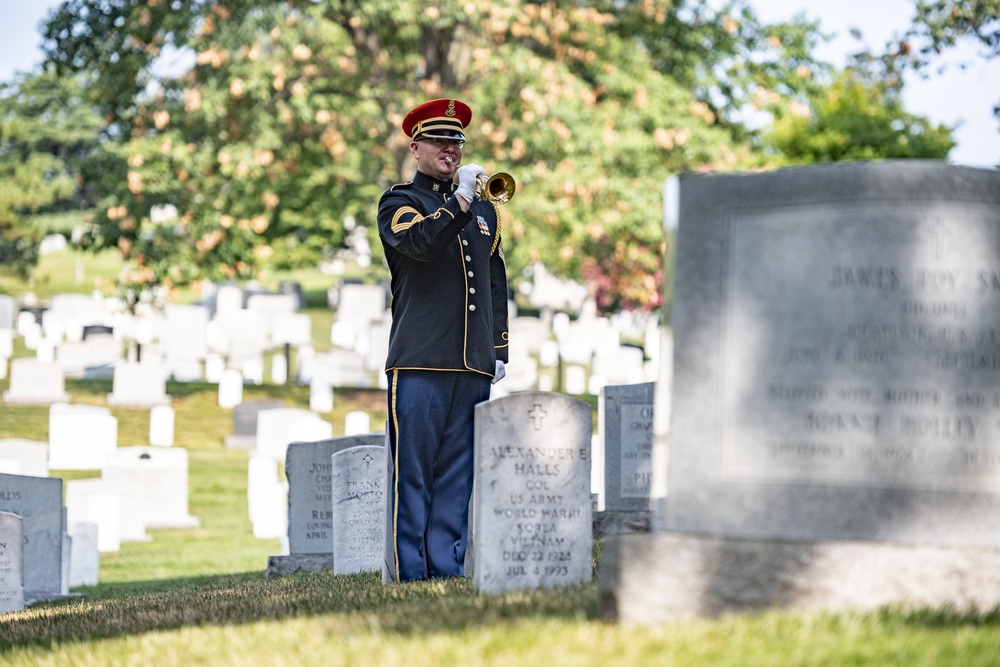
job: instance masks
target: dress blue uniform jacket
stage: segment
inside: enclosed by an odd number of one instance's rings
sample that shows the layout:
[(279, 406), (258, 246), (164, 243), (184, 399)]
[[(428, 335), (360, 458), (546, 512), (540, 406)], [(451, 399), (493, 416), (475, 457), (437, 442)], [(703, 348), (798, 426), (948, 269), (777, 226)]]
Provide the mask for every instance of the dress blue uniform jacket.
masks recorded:
[(496, 208), (489, 202), (474, 201), (468, 212), (463, 212), (453, 194), (454, 181), (440, 181), (418, 171), (412, 182), (394, 186), (381, 197), (378, 212), (379, 231), (391, 274), (392, 318), (386, 371), (408, 369), (468, 371), (494, 376), (496, 360), (508, 362), (507, 280), (502, 250), (499, 243)]

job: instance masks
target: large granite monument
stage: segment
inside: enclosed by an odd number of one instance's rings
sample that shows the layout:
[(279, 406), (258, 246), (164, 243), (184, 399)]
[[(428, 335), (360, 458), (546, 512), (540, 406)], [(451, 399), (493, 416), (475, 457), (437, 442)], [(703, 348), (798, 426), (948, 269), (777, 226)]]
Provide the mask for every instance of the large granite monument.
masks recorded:
[(754, 175), (687, 175), (672, 183), (666, 210), (679, 220), (673, 319), (674, 349), (673, 401), (669, 429), (658, 421), (653, 456), (654, 535), (616, 538), (608, 541), (602, 574), (602, 604), (605, 615), (639, 623), (666, 617), (780, 606), (817, 609), (868, 609), (885, 604), (985, 609), (1000, 604), (1000, 376), (1000, 173), (923, 161), (818, 166)]

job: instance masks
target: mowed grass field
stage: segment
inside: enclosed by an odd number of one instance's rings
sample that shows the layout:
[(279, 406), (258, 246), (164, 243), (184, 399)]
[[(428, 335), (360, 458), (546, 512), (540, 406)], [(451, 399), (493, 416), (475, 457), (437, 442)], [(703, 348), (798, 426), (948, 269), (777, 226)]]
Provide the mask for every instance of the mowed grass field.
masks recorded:
[[(232, 431), (232, 412), (218, 407), (215, 385), (168, 383), (176, 414), (175, 445), (189, 451), (189, 511), (201, 521), (195, 529), (149, 530), (151, 541), (124, 543), (119, 553), (101, 554), (100, 585), (73, 590), (75, 596), (0, 616), (0, 665), (314, 665), (431, 666), (450, 665), (545, 666), (717, 665), (722, 666), (818, 665), (1000, 665), (1000, 613), (973, 615), (947, 610), (904, 611), (889, 609), (867, 614), (791, 614), (780, 612), (672, 622), (649, 627), (624, 627), (600, 619), (596, 581), (566, 589), (479, 596), (467, 580), (444, 580), (385, 586), (376, 573), (342, 576), (325, 573), (269, 578), (264, 576), (268, 556), (279, 553), (278, 540), (254, 539), (247, 512), (247, 452), (225, 448), (222, 440)], [(33, 288), (41, 299), (61, 291), (89, 291), (91, 278), (116, 270), (113, 259), (66, 254), (61, 258), (46, 256)], [(0, 436), (46, 440), (48, 408), (0, 405)], [(341, 435), (347, 410), (367, 409), (376, 425), (385, 419), (384, 396), (379, 390), (336, 390), (334, 411), (324, 415)], [(149, 411), (116, 408), (120, 446), (148, 444)], [(269, 398), (297, 407), (308, 406), (308, 388), (293, 385), (245, 387), (244, 399)], [(67, 381), (73, 402), (104, 405), (111, 381)], [(312, 303), (318, 350), (328, 338), (332, 313)], [(63, 479), (96, 476), (98, 472), (52, 471)], [(0, 290), (17, 296), (27, 287), (0, 281)], [(322, 293), (322, 278), (313, 275), (313, 291)], [(600, 542), (595, 545), (595, 561), (599, 563)]]

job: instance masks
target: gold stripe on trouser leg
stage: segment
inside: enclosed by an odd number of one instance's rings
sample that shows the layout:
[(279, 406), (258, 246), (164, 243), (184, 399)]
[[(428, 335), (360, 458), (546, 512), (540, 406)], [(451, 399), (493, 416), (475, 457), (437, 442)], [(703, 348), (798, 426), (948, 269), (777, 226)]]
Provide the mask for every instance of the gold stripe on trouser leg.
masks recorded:
[(393, 464), (393, 540), (394, 557), (395, 561), (395, 582), (400, 583), (400, 575), (398, 549), (398, 487), (399, 473), (398, 469), (399, 447), (399, 428), (398, 419), (396, 413), (396, 395), (397, 388), (398, 370), (394, 369), (392, 378), (391, 401), (393, 428), (395, 435), (394, 450), (395, 454)]

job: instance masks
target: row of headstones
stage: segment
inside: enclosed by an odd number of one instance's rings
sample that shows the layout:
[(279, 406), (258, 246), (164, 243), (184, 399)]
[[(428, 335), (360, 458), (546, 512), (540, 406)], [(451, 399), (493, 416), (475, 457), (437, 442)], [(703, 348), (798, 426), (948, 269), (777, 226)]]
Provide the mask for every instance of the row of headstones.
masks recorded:
[[(118, 421), (108, 407), (79, 404), (54, 403), (49, 408), (48, 441), (39, 441), (17, 438), (0, 439), (0, 472), (48, 477), (49, 470), (91, 470), (102, 469), (109, 457), (118, 452)], [(173, 446), (174, 412), (172, 406), (154, 406), (150, 412), (149, 444), (156, 447), (169, 447)]]
[[(11, 361), (9, 389), (3, 393), (3, 403), (26, 405), (48, 405), (67, 402), (71, 399), (65, 389), (65, 372), (58, 364), (30, 358), (19, 358)], [(158, 363), (147, 361), (143, 362), (118, 362), (112, 368), (112, 392), (107, 395), (107, 404), (116, 407), (151, 408), (168, 405), (171, 399), (166, 392), (167, 370)], [(218, 402), (221, 407), (232, 408), (242, 401), (243, 389), (247, 379), (245, 371), (220, 369), (218, 395)], [(347, 378), (315, 377), (310, 380), (310, 407), (323, 413), (333, 409), (333, 386), (345, 386), (336, 380)], [(5, 360), (0, 360), (0, 368), (6, 371), (7, 366)], [(274, 361), (284, 361), (284, 357), (276, 356)], [(357, 380), (349, 386), (358, 386)]]
[[(58, 364), (67, 378), (103, 378), (110, 377), (114, 365), (122, 360), (122, 343), (111, 334), (103, 331), (110, 331), (110, 327), (88, 327), (81, 340), (64, 341), (57, 344), (47, 338), (31, 338), (29, 334), (24, 341), (26, 349), (35, 351), (35, 359), (41, 362)], [(10, 329), (0, 329), (0, 362), (5, 362), (15, 355), (13, 346), (15, 331)], [(6, 377), (6, 363), (0, 363), (0, 378)], [(29, 313), (21, 313), (30, 318), (34, 316)]]
[(68, 595), (70, 587), (97, 585), (99, 573), (99, 553), (117, 551), (122, 541), (148, 541), (147, 528), (197, 528), (200, 520), (188, 514), (188, 453), (185, 449), (141, 447), (118, 448), (104, 459), (100, 478), (70, 480), (65, 483), (65, 507), (63, 503), (63, 479), (57, 478), (0, 472), (0, 512), (11, 516), (0, 518), (0, 612), (16, 610), (27, 603)]
[(72, 587), (97, 585), (99, 575), (98, 526), (90, 521), (71, 522), (62, 503), (62, 480), (58, 478), (44, 478), (0, 473), (0, 613), (16, 611), (31, 603), (68, 596)]
[[(287, 443), (297, 440), (317, 440), (332, 437), (333, 425), (317, 413), (330, 411), (313, 408), (308, 409), (286, 406), (283, 402), (272, 400), (253, 400), (238, 403), (232, 410), (232, 433), (223, 441), (227, 448), (249, 450), (256, 456), (263, 456), (279, 462), (284, 460)], [(371, 417), (366, 411), (354, 410), (345, 414), (344, 429), (345, 436), (371, 432)], [(332, 410), (332, 397), (328, 408)]]
[[(24, 357), (11, 360), (9, 387), (3, 394), (3, 402), (8, 404), (31, 405), (50, 405), (56, 403), (68, 403), (70, 398), (65, 389), (65, 372), (58, 363), (41, 361), (35, 358)], [(160, 365), (153, 363), (119, 361), (113, 365), (112, 392), (107, 395), (107, 403), (111, 406), (145, 408), (169, 404), (170, 398), (166, 393), (166, 373)], [(0, 364), (6, 368), (6, 363), (0, 360)]]
[(70, 480), (66, 482), (66, 505), (70, 522), (85, 521), (99, 525), (99, 549), (102, 553), (119, 551), (122, 542), (148, 540), (147, 528), (193, 528), (199, 525), (199, 519), (189, 514), (189, 456), (186, 448), (120, 447), (103, 461), (100, 478)]
[[(301, 298), (293, 294), (253, 294), (243, 309), (240, 288), (223, 287), (223, 308), (211, 318), (209, 307), (202, 305), (168, 305), (163, 313), (145, 312), (140, 316), (107, 306), (104, 299), (80, 294), (62, 294), (53, 296), (48, 307), (25, 306), (15, 315), (15, 301), (10, 297), (0, 297), (0, 358), (12, 357), (11, 339), (14, 333), (23, 336), (26, 348), (36, 351), (38, 360), (59, 363), (70, 377), (108, 377), (112, 366), (121, 359), (123, 343), (129, 340), (130, 361), (141, 353), (147, 359), (155, 358), (166, 368), (171, 376), (181, 381), (199, 380), (212, 375), (219, 363), (245, 371), (248, 377), (261, 381), (264, 351), (285, 345), (308, 346), (311, 342), (311, 321), (308, 315), (297, 313)], [(228, 308), (227, 290), (236, 290), (239, 309)]]
[[(35, 298), (29, 294), (20, 299), (24, 303), (19, 307), (19, 299), (6, 295), (0, 295), (0, 330), (11, 330), (17, 328), (23, 336), (23, 329), (32, 324), (39, 325), (44, 336), (61, 339), (81, 340), (84, 327), (91, 325), (112, 325), (112, 317), (121, 312), (121, 305), (115, 298), (106, 298), (98, 291), (91, 294), (72, 293), (56, 294), (51, 297), (47, 306), (38, 305)], [(233, 285), (222, 285), (206, 290), (205, 303), (198, 306), (213, 315), (245, 310), (257, 310), (269, 315), (282, 315), (299, 311), (303, 305), (302, 286), (296, 283), (281, 283), (278, 295), (259, 288), (243, 288)]]
[(54, 295), (47, 306), (38, 305), (32, 295), (26, 295), (20, 307), (16, 298), (0, 294), (0, 330), (15, 331), (33, 343), (43, 339), (49, 340), (54, 344), (65, 340), (76, 342), (83, 340), (88, 325), (110, 325), (113, 311), (117, 308), (110, 304), (99, 294), (88, 295), (75, 293)]
[[(167, 369), (155, 361), (134, 362), (120, 361), (112, 366), (109, 374), (112, 378), (112, 392), (107, 395), (107, 405), (120, 407), (149, 408), (168, 405), (171, 399), (166, 392)], [(3, 393), (3, 403), (26, 405), (47, 405), (69, 402), (69, 396), (65, 389), (66, 374), (59, 364), (31, 358), (19, 358), (11, 361), (9, 389)], [(220, 358), (218, 377), (218, 402), (221, 407), (230, 408), (241, 402), (244, 385), (248, 381), (246, 370), (224, 369)], [(329, 378), (316, 377), (309, 382), (311, 390), (310, 403), (313, 410), (324, 411), (332, 410), (332, 387), (344, 385), (331, 383)], [(285, 377), (272, 370), (272, 381), (284, 383)], [(1, 379), (5, 376), (7, 365), (5, 360), (0, 359)], [(275, 356), (273, 360), (284, 362), (285, 357)]]
[[(235, 406), (233, 418), (233, 434), (224, 440), (227, 447), (249, 450), (248, 473), (248, 514), (255, 537), (285, 539), (287, 535), (287, 518), (288, 484), (280, 478), (278, 465), (285, 460), (290, 442), (330, 440), (333, 436), (333, 425), (311, 410), (289, 407), (275, 401), (252, 401)], [(351, 411), (345, 417), (345, 438), (371, 433), (371, 416), (363, 411)]]
[[(147, 358), (143, 361), (92, 362), (86, 377), (112, 377), (113, 387), (108, 399), (110, 406), (148, 407), (167, 403), (166, 380), (171, 371), (159, 361)], [(338, 350), (317, 354), (300, 349), (298, 380), (312, 387), (311, 401), (320, 406), (329, 403), (323, 395), (336, 386), (370, 387), (376, 384), (384, 388), (385, 376), (372, 371), (363, 358), (350, 351)], [(594, 357), (594, 365), (589, 375), (584, 366), (570, 365), (565, 368), (564, 391), (572, 395), (598, 394), (612, 376), (633, 383), (647, 380), (654, 375), (640, 348), (622, 347), (619, 351)], [(24, 358), (11, 360), (10, 389), (4, 393), (4, 401), (13, 404), (43, 404), (68, 400), (65, 390), (66, 367), (57, 361)], [(559, 357), (553, 341), (547, 341), (537, 362), (530, 356), (514, 356), (509, 363), (506, 383), (496, 389), (502, 394), (537, 388), (546, 392), (554, 389), (551, 375), (539, 375), (539, 367), (557, 367)], [(218, 354), (206, 359), (204, 379), (219, 384), (219, 405), (232, 408), (242, 400), (243, 387), (248, 382), (259, 384), (263, 382), (262, 364), (243, 363), (242, 368), (227, 368), (225, 360)], [(272, 359), (270, 381), (281, 384), (287, 380), (288, 362), (285, 356), (275, 355)], [(7, 363), (0, 358), (0, 380), (6, 375)], [(319, 407), (322, 412), (331, 409)]]
[[(591, 417), (588, 405), (558, 394), (528, 393), (491, 401), (477, 408), (477, 489), (472, 512), (474, 553), (470, 552), (470, 568), (480, 589), (494, 591), (578, 583), (589, 577), (589, 550), (592, 502), (589, 490)], [(286, 460), (288, 487), (288, 545), (290, 553), (316, 553), (316, 543), (328, 547), (337, 573), (385, 567), (384, 576), (391, 581), (391, 560), (384, 560), (384, 522), (391, 492), (386, 480), (392, 478), (381, 433), (289, 445)], [(85, 523), (97, 526), (97, 549), (108, 550), (108, 536), (119, 532), (129, 539), (145, 539), (144, 526), (193, 525), (186, 513), (186, 459), (174, 467), (176, 483), (165, 486), (152, 478), (153, 460), (167, 454), (145, 449), (126, 466), (111, 466), (122, 474), (97, 480), (74, 480), (67, 484), (68, 520), (74, 525)], [(121, 521), (117, 530), (111, 517), (143, 507), (154, 507), (158, 516)], [(271, 417), (280, 422), (286, 410), (262, 411), (266, 432)], [(633, 397), (640, 399), (648, 387), (637, 387)], [(250, 491), (251, 506), (264, 495)], [(180, 460), (186, 450), (166, 450)], [(20, 498), (20, 490), (7, 495)], [(181, 498), (183, 507), (173, 508)]]
[[(57, 361), (71, 377), (108, 377), (121, 349), (120, 332), (135, 330), (129, 337), (143, 344), (143, 358), (158, 360), (174, 379), (220, 382), (226, 368), (242, 371), (244, 380), (258, 384), (264, 382), (263, 352), (282, 344), (298, 346), (298, 381), (307, 384), (316, 379), (333, 386), (382, 386), (384, 379), (379, 372), (387, 350), (389, 319), (384, 286), (347, 284), (340, 287), (336, 316), (330, 331), (334, 349), (318, 354), (310, 346), (311, 325), (307, 315), (294, 313), (294, 296), (254, 294), (247, 298), (237, 286), (223, 286), (219, 293), (221, 306), (210, 320), (207, 305), (169, 305), (161, 316), (154, 314), (114, 327), (115, 337), (92, 335), (79, 342), (37, 346), (40, 361)], [(621, 329), (637, 329), (634, 321), (617, 325), (615, 318), (599, 317), (591, 310), (584, 309), (576, 321), (561, 311), (541, 317), (512, 317), (510, 323), (512, 333), (511, 362), (506, 384), (498, 389), (500, 393), (532, 389), (553, 390), (551, 376), (538, 370), (566, 364), (562, 389), (571, 394), (597, 394), (605, 384), (635, 383), (654, 379), (659, 340), (654, 322), (646, 321), (643, 347), (620, 345)], [(272, 357), (271, 382), (283, 383), (288, 378), (288, 358), (277, 355)], [(62, 336), (62, 329), (50, 327), (53, 337)], [(34, 319), (32, 312), (22, 311), (19, 318)], [(88, 299), (82, 295), (58, 295), (66, 298)], [(0, 355), (5, 347), (0, 339)]]
[[(152, 309), (141, 303), (136, 309), (137, 317), (125, 309), (121, 301), (105, 297), (96, 291), (92, 294), (69, 293), (52, 295), (47, 306), (38, 304), (31, 294), (25, 296), (21, 307), (13, 297), (0, 294), (0, 330), (16, 329), (19, 335), (34, 338), (43, 337), (55, 342), (82, 340), (88, 326), (103, 326), (114, 330), (118, 337), (148, 343), (165, 336), (177, 335), (197, 344), (199, 350), (204, 347), (205, 339), (190, 338), (190, 332), (183, 332), (183, 325), (207, 321), (211, 317), (225, 318), (231, 314), (243, 312), (259, 313), (265, 320), (264, 333), (272, 330), (283, 331), (289, 324), (284, 318), (299, 311), (302, 304), (301, 287), (282, 294), (273, 294), (262, 290), (246, 291), (236, 286), (227, 285), (217, 288), (208, 303), (189, 306), (169, 306), (164, 317), (155, 317)], [(170, 311), (173, 307), (176, 318), (172, 323)], [(223, 334), (232, 328), (223, 323)], [(38, 331), (29, 331), (36, 326)], [(259, 335), (261, 330), (250, 335)]]
[[(598, 394), (603, 386), (655, 381), (661, 336), (654, 320), (647, 321), (642, 329), (643, 347), (621, 345), (621, 329), (636, 329), (636, 322), (619, 323), (613, 318), (597, 316), (596, 309), (584, 306), (576, 320), (571, 320), (566, 312), (557, 312), (541, 317), (511, 317), (509, 321), (511, 337), (510, 360), (505, 384), (496, 388), (499, 394), (536, 389), (543, 391), (554, 390), (551, 374), (539, 374), (539, 368), (553, 368), (565, 363), (564, 392), (575, 395)], [(334, 374), (339, 380), (342, 374), (351, 378), (346, 384), (354, 386), (369, 386), (370, 373), (379, 371), (385, 356), (390, 322), (389, 311), (385, 309), (386, 295), (384, 286), (347, 284), (340, 288), (335, 319), (331, 327), (331, 339), (334, 349), (309, 360), (303, 371), (303, 380)], [(512, 305), (511, 312), (516, 314), (516, 306)]]
[[(71, 424), (93, 427), (104, 432), (100, 450), (90, 447), (55, 449), (49, 443), (19, 439), (0, 439), (0, 472), (25, 476), (48, 478), (50, 470), (101, 470), (101, 477), (71, 480), (66, 483), (66, 503), (71, 522), (88, 521), (101, 525), (101, 551), (117, 551), (121, 541), (146, 540), (145, 527), (185, 527), (197, 525), (197, 520), (188, 514), (188, 453), (185, 449), (140, 446), (118, 447), (114, 441), (114, 417), (100, 413), (99, 408), (84, 419), (72, 419), (58, 427), (63, 431)], [(95, 443), (93, 431), (79, 430), (75, 434), (89, 446)]]
[[(470, 511), (470, 545), (466, 559), (466, 572), (482, 592), (555, 587), (590, 581), (594, 512), (591, 484), (593, 415), (589, 404), (558, 393), (526, 392), (490, 400), (476, 407), (475, 446), (476, 479)], [(291, 442), (286, 453), (287, 556), (272, 556), (268, 571), (272, 574), (300, 569), (307, 560), (340, 574), (381, 569), (384, 582), (396, 581), (392, 543), (393, 473), (384, 432), (306, 442)], [(623, 416), (606, 420), (605, 451), (624, 465), (608, 465), (624, 483), (607, 485), (628, 508), (648, 508), (641, 498), (645, 492), (648, 503), (652, 385), (618, 386), (609, 399), (616, 406), (605, 410)], [(620, 507), (622, 502), (610, 501), (609, 506)]]

